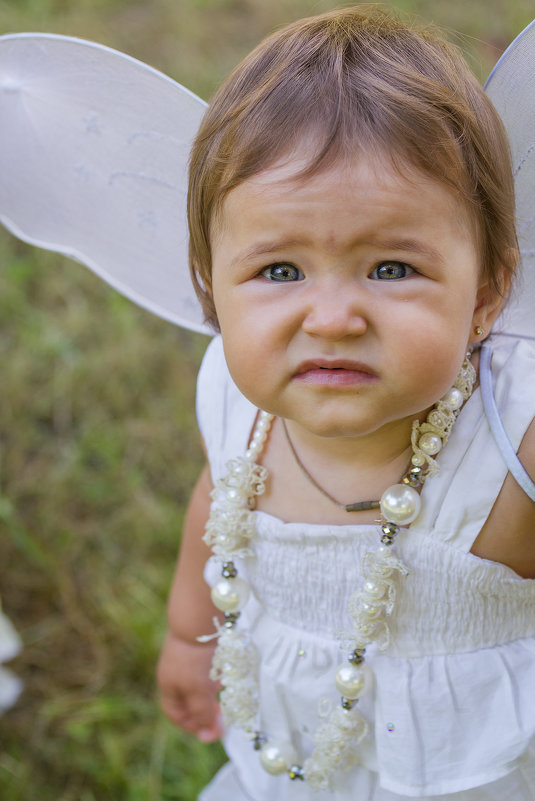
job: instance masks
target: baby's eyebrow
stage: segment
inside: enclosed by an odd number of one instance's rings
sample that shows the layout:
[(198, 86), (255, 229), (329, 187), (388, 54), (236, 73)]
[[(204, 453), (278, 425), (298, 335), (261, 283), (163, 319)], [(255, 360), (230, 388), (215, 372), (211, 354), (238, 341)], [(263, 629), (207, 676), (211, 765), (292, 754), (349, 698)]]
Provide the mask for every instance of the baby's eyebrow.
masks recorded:
[(299, 246), (303, 244), (303, 239), (292, 238), (292, 239), (273, 240), (259, 243), (253, 247), (245, 250), (237, 255), (233, 262), (238, 263), (247, 261), (253, 258), (286, 249)]
[[(440, 252), (431, 245), (417, 239), (397, 238), (383, 239), (368, 243), (379, 249), (415, 254), (422, 256), (428, 260), (443, 264), (444, 260)], [(304, 240), (296, 237), (284, 239), (260, 242), (238, 254), (232, 263), (238, 265), (252, 259), (279, 251), (304, 245)]]
[(428, 259), (443, 263), (444, 259), (438, 250), (434, 249), (432, 245), (426, 244), (416, 239), (400, 239), (396, 238), (394, 239), (382, 239), (377, 245), (389, 250), (408, 252), (423, 256)]

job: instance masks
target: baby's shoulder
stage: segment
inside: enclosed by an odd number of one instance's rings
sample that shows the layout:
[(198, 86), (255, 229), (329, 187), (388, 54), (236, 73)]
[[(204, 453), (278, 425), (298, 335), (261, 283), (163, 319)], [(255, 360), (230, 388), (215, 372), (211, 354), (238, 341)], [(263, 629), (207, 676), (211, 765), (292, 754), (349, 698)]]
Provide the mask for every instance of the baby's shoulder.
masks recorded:
[(209, 344), (202, 362), (197, 381), (196, 407), (198, 424), (206, 447), (213, 478), (218, 478), (226, 472), (226, 464), (228, 460), (244, 453), (248, 445), (249, 437), (258, 411), (242, 394), (232, 380), (226, 362), (221, 337), (217, 334)]
[(482, 354), (480, 368), (481, 386), (486, 415), (492, 435), (508, 472), (483, 526), (472, 547), (472, 552), (481, 557), (506, 564), (523, 577), (535, 578), (535, 503), (533, 499), (535, 475), (535, 347), (533, 343), (521, 341), (501, 341), (495, 343)]
[[(523, 578), (535, 578), (535, 503), (509, 471), (487, 519), (471, 550), (478, 556), (508, 565)], [(531, 480), (535, 482), (535, 421), (532, 420), (523, 437), (518, 452), (520, 462)]]
[(533, 418), (525, 433), (519, 448), (518, 455), (520, 461), (526, 471), (533, 481), (535, 481), (535, 418)]

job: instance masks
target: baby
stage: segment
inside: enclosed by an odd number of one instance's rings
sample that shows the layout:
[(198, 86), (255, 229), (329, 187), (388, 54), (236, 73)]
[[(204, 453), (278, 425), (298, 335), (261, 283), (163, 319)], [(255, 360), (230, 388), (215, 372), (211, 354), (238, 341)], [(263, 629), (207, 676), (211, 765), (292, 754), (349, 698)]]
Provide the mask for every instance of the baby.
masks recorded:
[[(374, 7), (359, 6), (296, 22), (267, 39), (235, 70), (216, 95), (205, 116), (191, 155), (189, 206), (191, 268), (207, 319), (219, 333), (206, 352), (198, 383), (198, 415), (208, 460), (192, 496), (169, 606), (170, 627), (158, 667), (163, 709), (173, 722), (208, 742), (222, 736), (217, 690), (226, 724), (225, 745), (231, 759), (201, 796), (203, 801), (310, 799), (393, 801), (404, 798), (527, 801), (535, 798), (535, 506), (509, 472), (484, 416), (478, 378), (492, 377), (500, 414), (524, 469), (535, 475), (535, 349), (524, 343), (489, 335), (510, 287), (517, 259), (512, 176), (506, 137), (498, 115), (457, 51), (431, 31), (414, 29)], [(210, 636), (215, 603), (219, 613), (217, 650)]]

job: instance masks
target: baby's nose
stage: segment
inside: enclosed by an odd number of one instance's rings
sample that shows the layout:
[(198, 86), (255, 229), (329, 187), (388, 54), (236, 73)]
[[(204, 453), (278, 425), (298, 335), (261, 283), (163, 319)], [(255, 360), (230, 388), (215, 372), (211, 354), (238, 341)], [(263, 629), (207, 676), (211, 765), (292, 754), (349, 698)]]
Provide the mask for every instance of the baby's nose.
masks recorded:
[(365, 303), (361, 293), (357, 292), (354, 287), (349, 288), (341, 284), (328, 286), (317, 287), (314, 296), (310, 298), (309, 306), (302, 326), (305, 333), (327, 339), (336, 340), (351, 336), (360, 336), (365, 333), (368, 325), (365, 313)]

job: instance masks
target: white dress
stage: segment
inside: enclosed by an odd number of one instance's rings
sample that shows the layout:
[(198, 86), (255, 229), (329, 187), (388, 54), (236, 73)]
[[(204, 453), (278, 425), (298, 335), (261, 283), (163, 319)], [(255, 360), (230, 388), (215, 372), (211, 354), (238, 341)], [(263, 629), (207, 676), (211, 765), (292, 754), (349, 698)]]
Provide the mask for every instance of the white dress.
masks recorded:
[[(375, 688), (358, 703), (370, 726), (370, 733), (359, 747), (361, 765), (337, 774), (334, 790), (314, 792), (303, 782), (268, 775), (259, 764), (258, 755), (240, 730), (229, 730), (223, 742), (231, 760), (202, 793), (199, 801), (327, 801), (395, 801), (409, 797), (439, 801), (535, 801), (535, 580), (523, 580), (510, 568), (468, 553), (497, 496), (508, 470), (490, 433), (478, 388), (463, 408), (446, 448), (439, 457), (440, 472), (426, 483), (422, 493), (422, 511), (418, 519), (398, 536), (395, 548), (411, 572), (400, 583), (394, 612), (390, 620), (392, 643), (384, 653), (368, 647), (366, 661), (375, 672)], [(352, 627), (346, 608), (349, 597), (361, 581), (360, 566), (363, 553), (378, 546), (377, 525), (327, 526), (284, 522), (266, 513), (256, 512), (257, 537), (253, 545), (256, 557), (241, 565), (255, 593), (242, 614), (261, 655), (260, 729), (276, 739), (291, 740), (302, 760), (311, 752), (313, 734), (322, 720), (320, 699), (340, 703), (333, 685), (334, 668), (348, 657), (340, 648), (334, 632)], [(198, 416), (214, 480), (226, 474), (226, 461), (245, 451), (257, 411), (233, 385), (225, 365), (220, 337), (210, 343), (198, 381)], [(535, 346), (503, 339), (494, 346), (492, 364), (498, 409), (515, 450), (535, 413)], [(209, 562), (206, 573), (209, 583), (217, 579), (220, 566)]]

